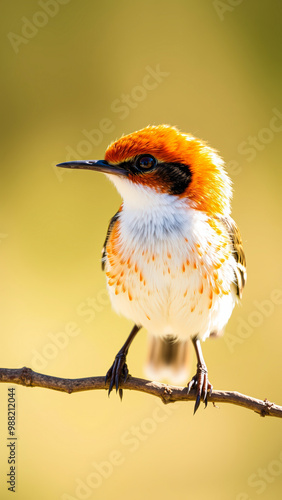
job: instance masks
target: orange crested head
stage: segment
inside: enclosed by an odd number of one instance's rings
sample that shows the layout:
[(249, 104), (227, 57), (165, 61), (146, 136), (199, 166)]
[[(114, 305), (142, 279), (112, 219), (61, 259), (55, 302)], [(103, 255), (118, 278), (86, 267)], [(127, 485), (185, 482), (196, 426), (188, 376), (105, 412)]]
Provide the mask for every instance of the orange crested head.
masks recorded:
[(228, 215), (230, 211), (230, 201), (232, 192), (230, 180), (225, 170), (223, 161), (212, 148), (189, 134), (182, 133), (176, 128), (165, 125), (150, 126), (122, 137), (108, 147), (105, 154), (105, 161), (126, 173), (121, 180), (149, 188), (158, 193), (164, 193), (177, 196), (182, 199), (187, 199), (192, 207), (211, 215)]

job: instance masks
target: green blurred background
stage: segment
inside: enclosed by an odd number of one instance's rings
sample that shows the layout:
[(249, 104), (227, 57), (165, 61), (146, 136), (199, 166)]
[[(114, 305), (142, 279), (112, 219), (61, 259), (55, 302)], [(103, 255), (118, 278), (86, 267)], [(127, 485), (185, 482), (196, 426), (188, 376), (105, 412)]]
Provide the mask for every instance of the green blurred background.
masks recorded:
[[(1, 316), (0, 367), (29, 366), (38, 371), (64, 377), (80, 377), (105, 374), (132, 325), (112, 311), (105, 290), (105, 277), (100, 269), (100, 253), (108, 222), (121, 201), (106, 177), (89, 172), (56, 171), (54, 164), (69, 159), (102, 158), (108, 144), (122, 135), (151, 124), (168, 123), (201, 138), (220, 151), (234, 184), (233, 214), (241, 230), (248, 261), (248, 282), (241, 306), (235, 309), (224, 338), (203, 345), (211, 381), (216, 389), (235, 390), (281, 404), (281, 308), (282, 283), (281, 244), (281, 148), (282, 124), (281, 73), (281, 3), (274, 1), (148, 1), (21, 1), (6, 2), (1, 14), (2, 66), (1, 91), (2, 111), (0, 252), (1, 260)], [(46, 390), (17, 387), (17, 499), (138, 499), (151, 498), (232, 499), (237, 500), (282, 498), (282, 449), (281, 422), (231, 405), (202, 408), (192, 417), (192, 403), (163, 406), (150, 396), (126, 391), (122, 405), (114, 393), (109, 400), (105, 391), (69, 395)], [(5, 500), (13, 495), (7, 491), (7, 385), (0, 386), (0, 497)], [(131, 373), (142, 378), (146, 347), (146, 331), (141, 332), (132, 346), (128, 359)]]

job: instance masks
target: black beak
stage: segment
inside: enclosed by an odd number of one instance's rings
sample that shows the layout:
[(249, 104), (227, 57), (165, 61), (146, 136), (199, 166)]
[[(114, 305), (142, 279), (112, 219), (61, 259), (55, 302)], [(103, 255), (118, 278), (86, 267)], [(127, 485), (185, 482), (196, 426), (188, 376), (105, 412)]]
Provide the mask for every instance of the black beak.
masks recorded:
[(81, 169), (92, 170), (108, 174), (112, 174), (116, 175), (127, 176), (129, 172), (124, 168), (118, 165), (110, 165), (107, 161), (103, 160), (90, 160), (88, 161), (77, 161), (65, 162), (57, 164), (56, 166), (66, 168), (77, 169)]

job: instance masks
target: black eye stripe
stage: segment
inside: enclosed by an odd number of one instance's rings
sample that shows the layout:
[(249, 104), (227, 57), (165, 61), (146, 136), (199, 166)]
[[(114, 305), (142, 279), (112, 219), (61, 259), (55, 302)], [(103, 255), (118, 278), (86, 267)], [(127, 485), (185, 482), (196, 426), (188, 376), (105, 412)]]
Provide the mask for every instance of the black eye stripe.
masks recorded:
[[(144, 154), (137, 157), (133, 160), (122, 162), (119, 166), (124, 166), (130, 173), (133, 177), (146, 176), (147, 172), (154, 176), (156, 186), (160, 186), (161, 190), (173, 195), (179, 195), (185, 192), (191, 181), (192, 177), (191, 171), (188, 165), (176, 162), (172, 162), (168, 163), (164, 162), (158, 162), (155, 157), (149, 154)], [(155, 162), (155, 164), (149, 168), (147, 164), (145, 168), (141, 166), (137, 167), (138, 161), (143, 158), (152, 158)]]

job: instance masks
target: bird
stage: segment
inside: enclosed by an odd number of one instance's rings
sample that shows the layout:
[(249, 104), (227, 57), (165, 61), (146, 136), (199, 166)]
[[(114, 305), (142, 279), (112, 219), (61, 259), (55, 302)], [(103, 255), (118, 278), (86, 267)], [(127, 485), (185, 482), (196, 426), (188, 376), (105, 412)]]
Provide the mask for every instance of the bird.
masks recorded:
[(167, 377), (178, 381), (189, 372), (191, 346), (194, 346), (197, 359), (197, 372), (187, 385), (187, 392), (195, 391), (194, 414), (198, 409), (202, 400), (206, 408), (213, 387), (208, 378), (208, 372), (202, 350), (202, 342), (208, 338), (222, 335), (236, 303), (241, 300), (246, 280), (246, 260), (240, 232), (231, 215), (232, 186), (223, 161), (219, 154), (205, 142), (173, 126), (165, 125), (150, 125), (142, 129), (121, 137), (108, 146), (103, 160), (79, 160), (60, 163), (58, 167), (91, 170), (104, 173), (113, 183), (123, 199), (121, 206), (110, 220), (102, 252), (102, 268), (105, 272), (108, 291), (113, 309), (133, 322), (134, 326), (107, 373), (105, 379), (109, 384), (109, 395), (114, 387), (122, 399), (122, 385), (130, 375), (126, 360), (130, 345), (142, 327), (148, 331), (148, 348), (147, 369), (157, 380)]

